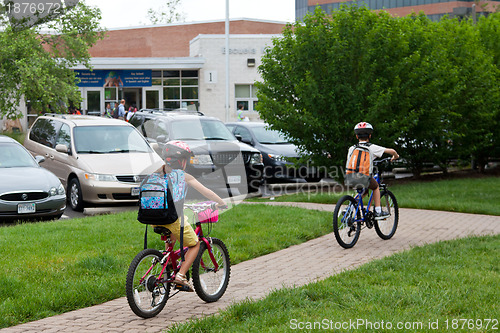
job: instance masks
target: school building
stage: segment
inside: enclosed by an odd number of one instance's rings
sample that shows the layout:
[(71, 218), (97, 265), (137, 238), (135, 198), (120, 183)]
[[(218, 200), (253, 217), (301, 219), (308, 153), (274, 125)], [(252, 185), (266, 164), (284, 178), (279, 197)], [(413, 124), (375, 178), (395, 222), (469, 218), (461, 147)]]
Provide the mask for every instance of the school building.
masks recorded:
[(236, 107), (243, 104), (246, 115), (256, 120), (258, 116), (254, 108), (257, 101), (254, 83), (259, 80), (258, 67), (265, 48), (272, 45), (272, 38), (280, 35), (285, 25), (281, 22), (246, 19), (235, 19), (230, 21), (229, 56), (229, 101), (230, 114), (226, 115), (225, 96), (226, 87), (225, 78), (226, 59), (225, 40), (225, 20), (207, 22), (183, 23), (116, 29), (109, 30), (105, 39), (101, 40), (90, 50), (93, 69), (76, 68), (77, 75), (81, 81), (79, 85), (83, 101), (81, 108), (88, 114), (98, 113), (109, 103), (125, 99), (127, 108), (131, 105), (141, 108), (196, 108), (207, 115), (216, 117), (222, 120), (236, 120)]
[[(255, 108), (257, 102), (255, 82), (261, 79), (257, 70), (266, 47), (272, 46), (272, 39), (280, 36), (286, 23), (273, 21), (240, 18), (230, 20), (229, 64), (229, 113), (226, 112), (226, 71), (225, 20), (220, 20), (109, 29), (105, 38), (90, 49), (92, 70), (82, 67), (74, 68), (81, 81), (78, 85), (82, 99), (80, 110), (85, 114), (98, 114), (109, 104), (125, 99), (127, 108), (132, 105), (138, 108), (195, 108), (209, 116), (213, 116), (225, 121), (237, 120), (237, 107), (243, 106), (245, 115), (253, 121), (259, 118)], [(396, 16), (404, 16), (414, 12), (424, 11), (429, 17), (436, 20), (446, 14), (467, 16), (471, 11), (472, 5), (476, 3), (476, 12), (486, 14), (494, 10), (494, 6), (500, 6), (500, 1), (477, 2), (473, 1), (419, 0), (378, 0), (350, 1), (328, 0), (296, 0), (296, 20), (301, 20), (309, 12), (313, 12), (316, 6), (321, 6), (327, 13), (339, 8), (342, 3), (364, 3), (374, 10), (384, 9)], [(23, 117), (20, 121), (22, 130), (26, 130), (38, 115), (37, 111), (22, 103)]]

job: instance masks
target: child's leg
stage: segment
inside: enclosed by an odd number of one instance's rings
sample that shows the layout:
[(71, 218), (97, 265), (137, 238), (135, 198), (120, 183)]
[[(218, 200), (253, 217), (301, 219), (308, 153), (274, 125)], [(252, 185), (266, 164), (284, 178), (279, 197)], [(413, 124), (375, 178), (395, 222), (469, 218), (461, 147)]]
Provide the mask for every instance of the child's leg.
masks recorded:
[[(179, 271), (180, 274), (185, 275), (189, 269), (196, 258), (200, 247), (197, 236), (192, 227), (188, 222), (186, 215), (185, 220), (183, 236), (183, 246), (187, 246), (189, 249), (185, 254), (184, 259), (185, 259), (180, 268)], [(173, 223), (165, 226), (172, 232), (171, 238), (174, 240), (180, 240), (180, 218), (177, 221)]]
[(374, 204), (375, 208), (377, 211), (381, 209), (380, 190), (379, 186), (376, 180), (372, 178), (371, 177), (369, 187), (367, 187), (373, 191), (373, 196)]
[(185, 275), (193, 263), (197, 256), (199, 251), (200, 244), (198, 241), (195, 246), (189, 247), (189, 249), (185, 254), (185, 260), (182, 264), (179, 270), (179, 274)]

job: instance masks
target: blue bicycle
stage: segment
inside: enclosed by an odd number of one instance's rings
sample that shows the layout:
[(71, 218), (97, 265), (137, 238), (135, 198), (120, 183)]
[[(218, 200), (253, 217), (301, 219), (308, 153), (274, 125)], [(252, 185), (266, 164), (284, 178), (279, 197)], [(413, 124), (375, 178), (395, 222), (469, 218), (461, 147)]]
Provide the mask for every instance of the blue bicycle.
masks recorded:
[(399, 211), (397, 202), (393, 193), (387, 189), (387, 185), (382, 183), (382, 177), (378, 167), (387, 164), (390, 158), (386, 158), (373, 162), (376, 170), (374, 178), (379, 184), (381, 195), (381, 203), (382, 209), (386, 210), (389, 214), (386, 218), (379, 220), (375, 220), (374, 205), (372, 209), (371, 207), (373, 196), (372, 192), (365, 209), (363, 202), (363, 197), (364, 191), (369, 189), (357, 189), (355, 196), (345, 195), (337, 202), (333, 217), (333, 228), (336, 240), (344, 248), (351, 248), (355, 245), (359, 238), (361, 230), (366, 227), (370, 229), (374, 227), (378, 236), (385, 240), (390, 239), (395, 233), (397, 228)]

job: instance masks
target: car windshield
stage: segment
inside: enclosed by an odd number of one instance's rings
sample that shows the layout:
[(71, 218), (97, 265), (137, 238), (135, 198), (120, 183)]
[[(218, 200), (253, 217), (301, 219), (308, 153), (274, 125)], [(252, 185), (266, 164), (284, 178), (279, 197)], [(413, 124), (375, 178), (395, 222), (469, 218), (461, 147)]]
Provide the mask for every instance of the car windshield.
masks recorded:
[(282, 133), (278, 131), (269, 129), (265, 127), (254, 127), (253, 130), (255, 136), (258, 142), (262, 144), (285, 144), (289, 143), (285, 138)]
[(17, 144), (13, 143), (2, 143), (0, 146), (0, 168), (26, 167), (38, 167), (37, 163), (30, 154), (21, 146)]
[(210, 140), (233, 141), (236, 139), (222, 122), (215, 120), (196, 119), (198, 120), (181, 120), (175, 121), (172, 125), (172, 139), (181, 140)]
[(152, 151), (145, 140), (133, 127), (127, 126), (82, 126), (74, 128), (74, 140), (77, 153), (82, 154), (97, 154), (120, 153), (137, 152), (144, 153), (148, 153)]

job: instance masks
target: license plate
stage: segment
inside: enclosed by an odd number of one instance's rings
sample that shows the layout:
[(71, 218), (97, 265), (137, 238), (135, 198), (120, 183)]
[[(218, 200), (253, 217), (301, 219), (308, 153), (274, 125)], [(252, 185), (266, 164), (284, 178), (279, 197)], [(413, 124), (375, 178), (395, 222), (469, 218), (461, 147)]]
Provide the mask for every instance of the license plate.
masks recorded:
[(132, 188), (131, 191), (131, 196), (139, 196), (140, 192), (140, 188), (138, 187), (134, 187), (136, 188)]
[(22, 214), (35, 213), (36, 211), (36, 207), (35, 203), (25, 203), (21, 204), (18, 204), (18, 214)]
[(240, 184), (241, 182), (241, 176), (228, 176), (228, 184)]

